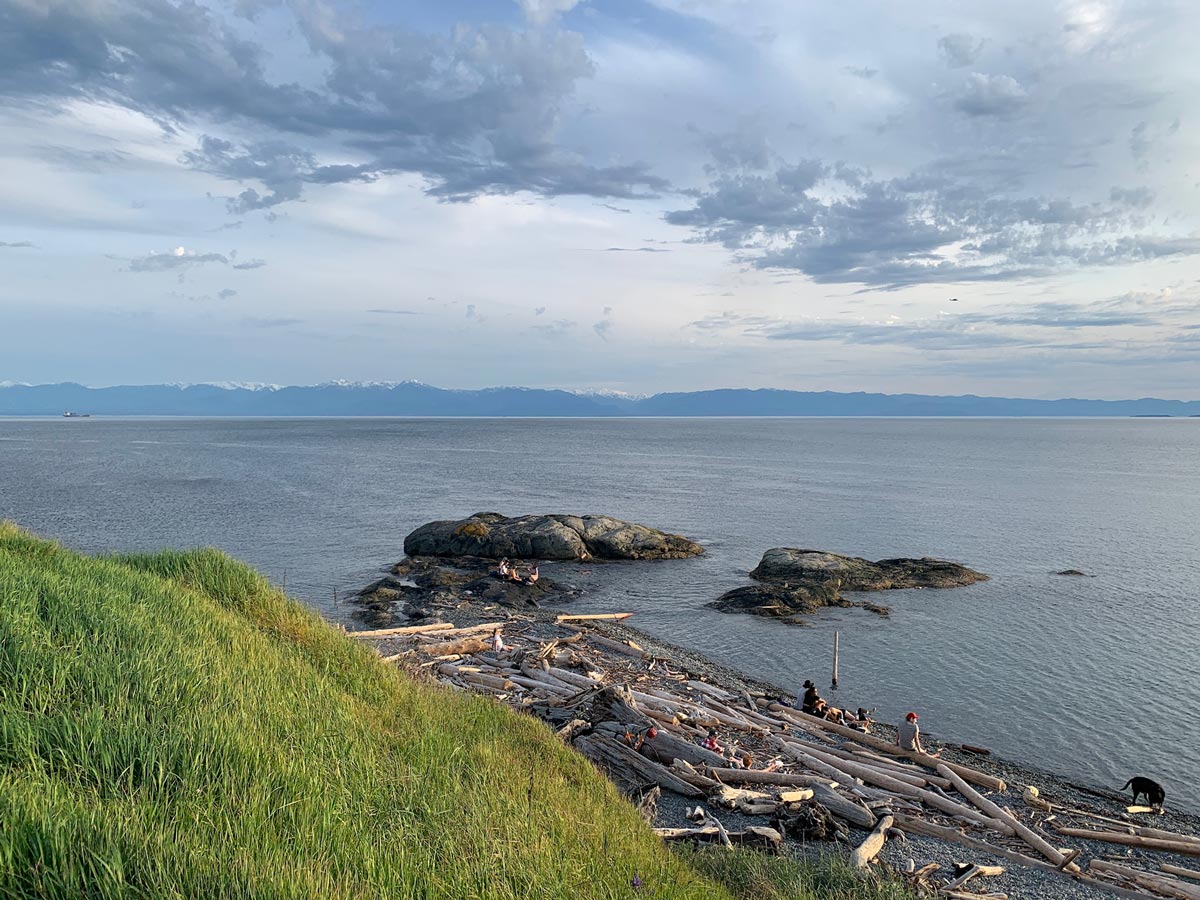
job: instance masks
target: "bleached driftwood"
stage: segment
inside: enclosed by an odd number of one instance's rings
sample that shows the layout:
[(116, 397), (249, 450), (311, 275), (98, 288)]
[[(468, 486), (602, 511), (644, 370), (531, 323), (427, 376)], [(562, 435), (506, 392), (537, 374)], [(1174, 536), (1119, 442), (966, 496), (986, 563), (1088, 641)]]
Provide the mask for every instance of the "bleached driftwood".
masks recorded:
[(1190, 885), (1164, 875), (1145, 871), (1098, 859), (1092, 859), (1089, 863), (1089, 869), (1104, 873), (1114, 873), (1132, 881), (1141, 887), (1171, 896), (1177, 900), (1200, 900), (1200, 886)]
[(1017, 836), (1048, 859), (1054, 866), (1062, 866), (1064, 862), (1063, 854), (1017, 818), (1011, 812), (978, 793), (955, 772), (943, 763), (937, 770), (952, 782), (960, 793), (986, 814), (1007, 824)]
[(894, 825), (894, 819), (892, 815), (883, 815), (873, 829), (863, 841), (851, 854), (851, 863), (855, 868), (866, 869), (871, 861), (875, 858), (882, 849), (886, 841), (887, 831)]
[(1065, 836), (1081, 838), (1122, 845), (1200, 857), (1200, 843), (1189, 841), (1171, 840), (1105, 831), (1097, 831), (1056, 825), (1054, 830)]

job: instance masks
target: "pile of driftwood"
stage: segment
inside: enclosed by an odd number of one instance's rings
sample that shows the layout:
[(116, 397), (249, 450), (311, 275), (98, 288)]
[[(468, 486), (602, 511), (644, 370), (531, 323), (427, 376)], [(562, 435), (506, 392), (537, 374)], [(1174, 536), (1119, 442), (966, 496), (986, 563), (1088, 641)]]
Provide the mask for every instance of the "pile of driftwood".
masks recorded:
[[(688, 798), (688, 824), (655, 830), (665, 839), (780, 849), (786, 839), (843, 841), (853, 846), (851, 861), (866, 872), (888, 840), (914, 833), (952, 843), (989, 858), (1042, 870), (1124, 896), (1200, 900), (1200, 872), (1164, 864), (1154, 872), (1095, 857), (1081, 866), (1082, 849), (1057, 847), (1058, 837), (1200, 857), (1200, 839), (1141, 826), (1079, 809), (1050, 805), (1031, 787), (1009, 806), (996, 801), (1009, 791), (1003, 780), (968, 766), (900, 747), (873, 734), (808, 715), (762, 692), (723, 688), (696, 677), (632, 642), (600, 633), (591, 626), (598, 620), (626, 618), (628, 614), (561, 616), (553, 623), (515, 615), (503, 623), (502, 650), (493, 649), (496, 621), (464, 627), (438, 622), (354, 634), (374, 642), (384, 657), (457, 689), (487, 694), (540, 717), (638, 803), (651, 822), (662, 790)], [(1001, 866), (976, 864), (942, 874), (934, 863), (899, 873), (917, 887), (955, 898), (1004, 898), (1004, 893), (973, 893), (982, 878), (1003, 873)], [(739, 822), (751, 816), (765, 823), (727, 830), (713, 810), (736, 812)], [(718, 733), (718, 750), (700, 746), (714, 728)]]

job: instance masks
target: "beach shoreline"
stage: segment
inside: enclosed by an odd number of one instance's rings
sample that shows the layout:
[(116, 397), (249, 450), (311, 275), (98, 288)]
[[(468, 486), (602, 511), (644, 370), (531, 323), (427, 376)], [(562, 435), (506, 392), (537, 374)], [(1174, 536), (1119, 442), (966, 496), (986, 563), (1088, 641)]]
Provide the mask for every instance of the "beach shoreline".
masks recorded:
[[(700, 651), (678, 645), (623, 622), (599, 621), (558, 622), (559, 615), (572, 616), (569, 608), (535, 608), (516, 610), (466, 601), (451, 609), (438, 609), (436, 618), (458, 629), (497, 626), (525, 647), (556, 640), (566, 627), (577, 633), (592, 633), (611, 642), (631, 643), (650, 660), (667, 661), (675, 677), (699, 681), (735, 695), (783, 701), (791, 705), (796, 695), (777, 684), (757, 678), (710, 658)], [(1125, 811), (1129, 796), (1098, 789), (1018, 761), (963, 751), (959, 745), (938, 740), (935, 735), (925, 735), (928, 746), (941, 748), (944, 761), (967, 766), (1006, 782), (1008, 790), (992, 799), (1006, 802), (1017, 815), (1030, 812), (1022, 806), (1021, 794), (1025, 786), (1034, 786), (1054, 810), (1037, 829), (1055, 846), (1079, 848), (1086, 858), (1144, 866), (1166, 861), (1186, 868), (1190, 859), (1077, 838), (1066, 838), (1049, 829), (1062, 818), (1068, 826), (1088, 822), (1087, 815), (1133, 820)], [(1014, 898), (1096, 898), (1113, 895), (1112, 885), (1097, 886), (1094, 871), (1085, 873), (1090, 882), (1013, 863), (936, 837), (906, 832), (903, 840), (888, 840), (878, 858), (879, 869), (903, 880), (906, 872), (936, 863), (942, 873), (952, 872), (957, 862), (996, 863), (1006, 866), (1006, 874), (986, 880), (988, 890), (1001, 890)], [(658, 800), (653, 824), (668, 827), (686, 826), (695, 801), (664, 790)], [(1170, 809), (1162, 814), (1138, 817), (1135, 823), (1200, 838), (1200, 816)], [(846, 843), (784, 841), (791, 851), (805, 855), (849, 852)], [(766, 825), (763, 817), (720, 810), (720, 820), (728, 830)], [(494, 688), (484, 691), (519, 710), (530, 712), (529, 701), (518, 694), (506, 695)], [(386, 638), (371, 641), (385, 658), (395, 658), (400, 647)], [(890, 742), (895, 739), (895, 726), (889, 723), (874, 723), (871, 733)], [(618, 653), (608, 659), (617, 667), (629, 663)], [(488, 663), (487, 652), (461, 661)], [(864, 836), (856, 831), (853, 842)], [(982, 880), (975, 887), (983, 891)]]

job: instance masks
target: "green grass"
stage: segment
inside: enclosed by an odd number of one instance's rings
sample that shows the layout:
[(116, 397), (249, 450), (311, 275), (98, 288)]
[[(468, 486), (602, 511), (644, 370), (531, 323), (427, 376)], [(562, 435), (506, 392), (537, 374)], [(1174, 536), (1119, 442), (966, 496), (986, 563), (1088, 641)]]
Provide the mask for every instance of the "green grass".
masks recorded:
[(0, 897), (9, 898), (499, 898), (806, 898), (808, 888), (769, 890), (762, 885), (794, 883), (813, 867), (737, 854), (671, 854), (605, 780), (539, 723), (493, 703), (414, 682), (277, 590), (251, 569), (212, 549), (99, 559), (73, 553), (0, 522)]

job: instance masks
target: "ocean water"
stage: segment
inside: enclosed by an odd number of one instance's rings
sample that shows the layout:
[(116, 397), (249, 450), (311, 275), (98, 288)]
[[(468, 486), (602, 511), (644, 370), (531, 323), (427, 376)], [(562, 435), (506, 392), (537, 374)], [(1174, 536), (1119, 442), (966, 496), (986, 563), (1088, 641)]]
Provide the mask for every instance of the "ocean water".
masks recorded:
[[(354, 608), (345, 598), (402, 555), (403, 536), (422, 522), (480, 511), (606, 513), (690, 535), (707, 545), (706, 557), (686, 561), (546, 567), (546, 574), (590, 589), (573, 607), (579, 611), (633, 610), (632, 624), (794, 689), (807, 677), (828, 686), (833, 632), (840, 632), (840, 704), (872, 707), (893, 722), (913, 708), (928, 735), (990, 747), (995, 753), (1113, 789), (1136, 773), (1163, 781), (1170, 805), (1200, 811), (1196, 781), (1200, 736), (1200, 420), (773, 419), (633, 420), (4, 420), (0, 419), (0, 516), (87, 552), (215, 545), (245, 560), (334, 620), (351, 621)], [(871, 598), (893, 608), (888, 619), (858, 609), (825, 611), (807, 628), (715, 612), (703, 604), (742, 583), (765, 549), (775, 546), (818, 548), (873, 558), (930, 555), (959, 561), (993, 576), (985, 583), (955, 590), (891, 591)], [(1052, 572), (1077, 568), (1092, 577), (1071, 579)]]

